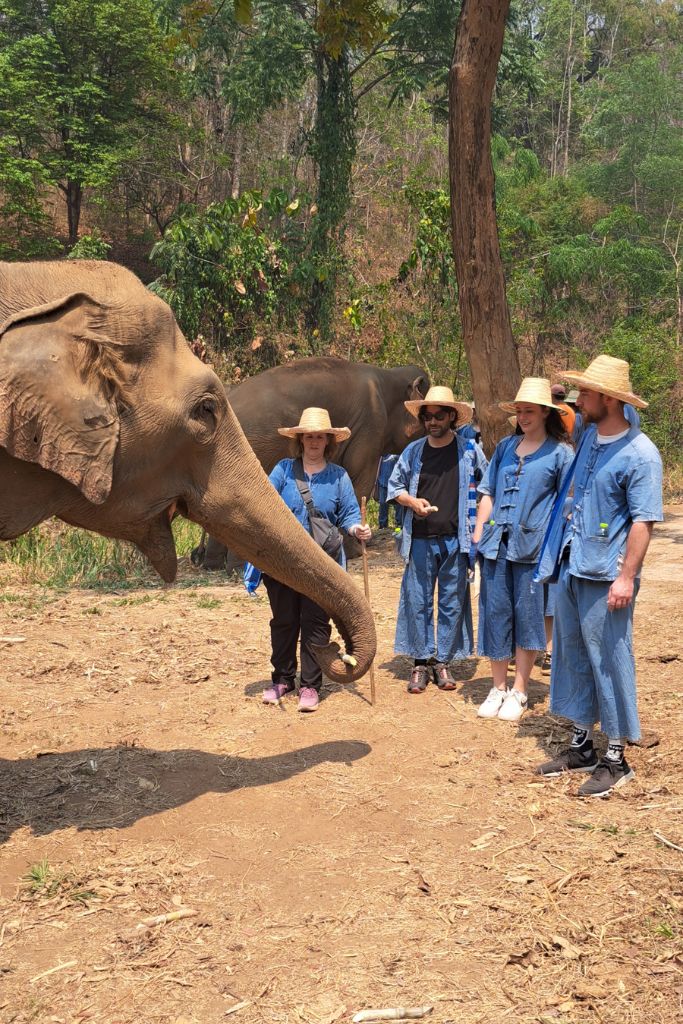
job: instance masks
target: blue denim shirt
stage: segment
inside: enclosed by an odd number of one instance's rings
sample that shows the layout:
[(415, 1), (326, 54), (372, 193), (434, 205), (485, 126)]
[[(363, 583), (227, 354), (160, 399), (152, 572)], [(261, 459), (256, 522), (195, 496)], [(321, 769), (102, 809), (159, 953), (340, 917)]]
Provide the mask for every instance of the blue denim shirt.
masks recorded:
[(577, 459), (571, 517), (566, 526), (564, 544), (571, 542), (569, 568), (571, 575), (594, 580), (614, 580), (620, 573), (629, 531), (633, 522), (658, 522), (663, 520), (662, 497), (662, 463), (657, 447), (636, 427), (632, 427), (622, 439), (605, 445), (597, 443), (597, 430), (590, 426), (592, 437), (587, 436)]
[[(458, 536), (460, 551), (464, 554), (469, 553), (471, 541), (471, 521), (468, 511), (468, 494), (471, 475), (480, 480), (487, 466), (487, 461), (481, 448), (456, 433), (455, 438), (458, 448), (459, 481)], [(400, 456), (389, 481), (388, 492), (388, 500), (392, 500), (406, 490), (411, 496), (416, 497), (419, 483), (424, 447), (429, 439), (421, 438), (408, 445)], [(412, 541), (412, 530), (414, 515), (412, 509), (404, 508), (404, 517), (399, 552), (405, 563), (409, 560)]]
[[(361, 523), (361, 514), (351, 481), (345, 469), (333, 463), (328, 463), (324, 469), (307, 478), (314, 505), (332, 523), (341, 529), (347, 529)], [(269, 475), (269, 479), (285, 503), (305, 529), (310, 533), (308, 512), (296, 482), (293, 470), (294, 460), (290, 458), (279, 461)], [(347, 566), (343, 548), (339, 558), (340, 565)]]
[(498, 444), (478, 491), (493, 498), (493, 508), (490, 519), (485, 525), (478, 546), (478, 553), (489, 559), (497, 559), (503, 531), (508, 530), (507, 560), (522, 563), (535, 562), (538, 558), (554, 501), (573, 459), (573, 454), (570, 446), (549, 437), (533, 454), (520, 459), (516, 450), (522, 439), (517, 435), (505, 438)]

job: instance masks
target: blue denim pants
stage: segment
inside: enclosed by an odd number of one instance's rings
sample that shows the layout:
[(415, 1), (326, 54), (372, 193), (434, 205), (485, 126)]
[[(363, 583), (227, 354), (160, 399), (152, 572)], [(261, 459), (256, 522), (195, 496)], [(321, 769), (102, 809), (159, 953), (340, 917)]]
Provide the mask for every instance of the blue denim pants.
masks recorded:
[[(430, 538), (413, 538), (409, 560), (404, 571), (401, 587), (394, 652), (425, 660), (435, 657), (443, 663), (468, 657), (473, 651), (473, 631), (470, 595), (467, 575), (468, 559), (460, 553), (458, 538), (453, 536)], [(438, 582), (438, 593), (436, 639), (434, 617), (434, 592)]]
[(635, 665), (632, 646), (632, 628), (635, 596), (629, 607), (610, 612), (607, 608), (607, 595), (612, 581), (593, 581), (571, 575), (566, 561), (562, 567), (557, 588), (553, 635), (553, 651), (551, 675), (550, 710), (580, 725), (591, 725), (599, 720), (602, 729), (611, 739), (622, 738), (633, 741), (640, 739), (640, 725), (637, 708)]
[(543, 585), (533, 584), (534, 564), (509, 561), (506, 557), (508, 547), (502, 539), (497, 559), (481, 558), (481, 580), (479, 600), (478, 654), (494, 660), (505, 660), (510, 658), (517, 646), (525, 650), (545, 650), (544, 605)]

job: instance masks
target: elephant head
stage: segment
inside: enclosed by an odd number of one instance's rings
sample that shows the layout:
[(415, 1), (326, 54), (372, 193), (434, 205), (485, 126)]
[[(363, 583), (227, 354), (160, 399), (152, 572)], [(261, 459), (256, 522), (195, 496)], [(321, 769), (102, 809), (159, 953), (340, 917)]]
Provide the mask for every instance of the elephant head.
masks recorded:
[[(396, 389), (401, 391), (400, 403), (395, 404), (399, 414), (394, 413), (388, 424), (390, 436), (385, 439), (383, 450), (387, 452), (400, 453), (412, 441), (423, 435), (424, 431), (421, 422), (405, 408), (404, 401), (421, 400), (426, 394), (430, 384), (429, 380), (424, 371), (415, 365), (411, 367), (398, 367), (384, 372), (396, 378)], [(406, 383), (406, 371), (410, 371), (411, 377), (410, 381)]]
[(276, 494), (247, 442), (215, 373), (192, 354), (167, 305), (147, 291), (134, 275), (111, 263), (0, 265), (0, 312), (6, 317), (0, 338), (0, 539), (11, 539), (51, 515), (110, 537), (133, 541), (167, 582), (175, 579), (177, 560), (170, 524), (176, 512), (195, 522), (264, 571), (316, 601), (331, 614), (356, 662), (355, 668), (342, 662), (335, 644), (318, 652), (322, 667), (330, 677), (343, 682), (358, 678), (368, 669), (375, 652), (374, 624), (366, 601), (346, 573), (317, 546)]

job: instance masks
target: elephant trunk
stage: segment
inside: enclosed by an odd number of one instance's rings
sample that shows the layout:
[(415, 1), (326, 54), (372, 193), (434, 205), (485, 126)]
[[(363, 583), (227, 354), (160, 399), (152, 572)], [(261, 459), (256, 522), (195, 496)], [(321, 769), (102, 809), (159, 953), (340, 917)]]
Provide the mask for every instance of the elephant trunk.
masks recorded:
[(188, 516), (239, 556), (251, 562), (262, 571), (308, 597), (330, 614), (356, 664), (350, 665), (342, 661), (338, 645), (334, 643), (316, 650), (316, 656), (325, 674), (337, 682), (348, 683), (360, 678), (368, 671), (376, 652), (376, 637), (372, 612), (362, 593), (345, 571), (320, 548), (298, 522), (273, 488), (245, 437), (232, 411), (228, 409), (225, 431), (229, 440), (219, 448), (209, 479), (193, 499), (188, 500)]

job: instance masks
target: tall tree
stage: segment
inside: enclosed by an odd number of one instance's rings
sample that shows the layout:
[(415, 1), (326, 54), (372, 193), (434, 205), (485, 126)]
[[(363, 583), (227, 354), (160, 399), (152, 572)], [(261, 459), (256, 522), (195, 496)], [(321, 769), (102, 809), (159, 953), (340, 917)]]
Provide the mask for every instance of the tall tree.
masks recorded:
[(494, 401), (515, 392), (521, 376), (506, 297), (505, 280), (497, 230), (495, 199), (495, 183), (491, 153), (491, 106), (510, 0), (463, 0), (456, 36), (449, 88), (449, 160), (453, 243), (464, 345), (471, 371), (474, 397), (485, 446), (490, 450), (502, 428), (504, 416), (493, 408)]
[(2, 178), (32, 173), (33, 183), (57, 186), (64, 195), (67, 211), (69, 243), (77, 241), (84, 189), (101, 189), (110, 183), (159, 115), (152, 98), (155, 89), (166, 83), (169, 58), (156, 22), (153, 0), (45, 0), (0, 0), (0, 136), (4, 137), (0, 154)]

